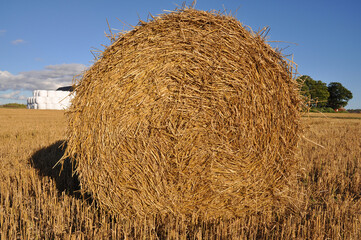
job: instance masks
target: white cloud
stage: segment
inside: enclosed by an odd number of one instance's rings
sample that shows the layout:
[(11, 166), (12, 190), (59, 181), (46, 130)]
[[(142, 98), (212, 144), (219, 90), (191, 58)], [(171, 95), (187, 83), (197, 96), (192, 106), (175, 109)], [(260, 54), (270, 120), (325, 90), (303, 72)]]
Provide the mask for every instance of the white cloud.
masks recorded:
[(82, 64), (60, 64), (58, 65), (51, 65), (47, 66), (42, 70), (37, 70), (24, 72), (14, 75), (7, 71), (0, 71), (0, 91), (3, 91), (11, 89), (14, 90), (31, 90), (31, 91), (36, 89), (53, 90), (57, 89), (58, 87), (71, 85), (74, 76), (82, 73), (86, 68), (86, 66)]
[(0, 98), (7, 99), (21, 100), (25, 100), (27, 99), (26, 96), (20, 95), (20, 91), (13, 91), (15, 92), (5, 93), (0, 95)]
[(17, 40), (13, 40), (11, 43), (14, 45), (18, 45), (22, 43), (24, 43), (26, 42), (22, 39), (15, 39)]
[(4, 29), (0, 29), (0, 36), (5, 35), (5, 33), (8, 32)]

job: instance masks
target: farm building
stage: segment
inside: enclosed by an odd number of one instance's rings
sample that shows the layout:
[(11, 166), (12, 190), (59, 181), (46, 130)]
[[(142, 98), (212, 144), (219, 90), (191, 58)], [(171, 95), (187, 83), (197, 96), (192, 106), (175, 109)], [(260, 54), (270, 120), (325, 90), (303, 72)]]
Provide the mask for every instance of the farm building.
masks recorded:
[(28, 98), (27, 101), (27, 108), (30, 109), (45, 109), (62, 110), (66, 109), (70, 106), (71, 102), (71, 100), (73, 97), (72, 90), (73, 90), (71, 86), (67, 87), (63, 87), (59, 88), (56, 90), (34, 90), (33, 92), (33, 96)]
[(348, 111), (343, 107), (341, 107), (337, 109), (334, 109), (335, 112), (343, 112)]

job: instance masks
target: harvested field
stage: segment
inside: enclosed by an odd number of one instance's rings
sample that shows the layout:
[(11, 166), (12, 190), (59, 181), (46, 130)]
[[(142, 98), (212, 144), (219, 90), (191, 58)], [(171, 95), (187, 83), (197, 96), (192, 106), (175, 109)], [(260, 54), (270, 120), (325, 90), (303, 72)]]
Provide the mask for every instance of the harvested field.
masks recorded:
[[(197, 239), (207, 238), (218, 239), (250, 238), (267, 239), (361, 239), (361, 119), (361, 114), (339, 114), (313, 118), (303, 117), (302, 122), (308, 125), (305, 130), (305, 137), (313, 142), (301, 139), (299, 146), (299, 156), (297, 181), (293, 187), (299, 196), (293, 200), (298, 207), (293, 212), (283, 211), (272, 211), (224, 221), (217, 219), (207, 222), (201, 220), (196, 224), (190, 225), (185, 222), (176, 222), (171, 219), (164, 225), (154, 225), (155, 219), (139, 222), (137, 218), (123, 219), (100, 210), (90, 196), (82, 196), (75, 191), (79, 188), (76, 176), (71, 176), (71, 165), (66, 165), (59, 177), (59, 168), (52, 168), (63, 153), (59, 146), (65, 138), (66, 122), (63, 111), (45, 110), (41, 111), (21, 109), (0, 109), (0, 239), (89, 239), (120, 238), (127, 237), (131, 239), (145, 238), (150, 239), (184, 238)], [(335, 116), (344, 118), (331, 118)]]
[(328, 114), (320, 113), (308, 113), (304, 116), (310, 118), (325, 118), (342, 119), (361, 119), (361, 114), (351, 113), (326, 113)]

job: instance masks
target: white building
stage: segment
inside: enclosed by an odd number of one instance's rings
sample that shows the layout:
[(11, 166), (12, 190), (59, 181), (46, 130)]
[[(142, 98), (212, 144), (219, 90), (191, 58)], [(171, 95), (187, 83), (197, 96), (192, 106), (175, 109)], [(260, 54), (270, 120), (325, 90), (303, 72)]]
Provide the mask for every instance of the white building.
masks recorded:
[(27, 100), (27, 108), (30, 109), (46, 109), (63, 110), (69, 108), (70, 104), (71, 104), (71, 100), (74, 96), (74, 92), (70, 91), (59, 90), (60, 88), (57, 90), (34, 90), (33, 95), (33, 97), (29, 97)]

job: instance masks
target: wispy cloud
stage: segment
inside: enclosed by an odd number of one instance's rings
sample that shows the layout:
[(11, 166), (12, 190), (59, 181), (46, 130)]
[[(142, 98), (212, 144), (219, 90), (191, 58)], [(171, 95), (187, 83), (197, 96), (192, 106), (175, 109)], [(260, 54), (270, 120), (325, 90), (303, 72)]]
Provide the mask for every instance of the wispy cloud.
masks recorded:
[(8, 32), (4, 29), (0, 29), (0, 36), (5, 35), (5, 33)]
[(14, 45), (18, 45), (26, 42), (24, 41), (26, 40), (20, 39), (15, 39), (17, 40), (13, 40), (11, 43)]
[(0, 71), (0, 91), (10, 90), (34, 90), (36, 89), (53, 90), (57, 89), (58, 87), (70, 85), (74, 76), (82, 73), (86, 68), (86, 66), (82, 64), (61, 64), (57, 65), (51, 65), (47, 66), (42, 70), (37, 70), (24, 72), (14, 75), (7, 71)]
[(21, 100), (25, 100), (27, 99), (26, 96), (20, 95), (20, 91), (15, 91), (13, 92), (2, 94), (1, 93), (0, 98), (6, 99)]

